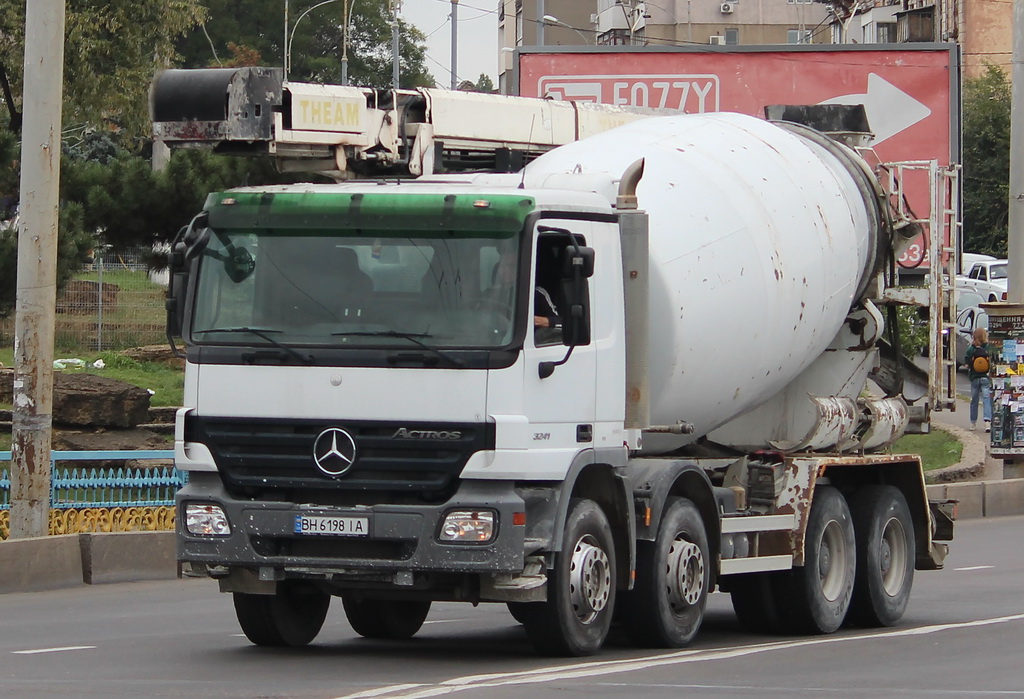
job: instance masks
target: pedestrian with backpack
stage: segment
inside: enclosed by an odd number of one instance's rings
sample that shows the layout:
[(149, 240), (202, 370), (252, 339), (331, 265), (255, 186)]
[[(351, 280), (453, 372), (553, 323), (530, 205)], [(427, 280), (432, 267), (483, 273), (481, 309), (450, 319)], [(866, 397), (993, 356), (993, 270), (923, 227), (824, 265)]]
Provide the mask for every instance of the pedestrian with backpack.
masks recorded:
[(992, 414), (991, 389), (992, 385), (990, 375), (993, 362), (989, 345), (987, 330), (979, 327), (974, 330), (972, 344), (966, 349), (965, 360), (971, 385), (970, 422), (971, 430), (976, 430), (979, 397), (983, 405), (983, 417), (985, 424), (985, 431), (989, 433)]

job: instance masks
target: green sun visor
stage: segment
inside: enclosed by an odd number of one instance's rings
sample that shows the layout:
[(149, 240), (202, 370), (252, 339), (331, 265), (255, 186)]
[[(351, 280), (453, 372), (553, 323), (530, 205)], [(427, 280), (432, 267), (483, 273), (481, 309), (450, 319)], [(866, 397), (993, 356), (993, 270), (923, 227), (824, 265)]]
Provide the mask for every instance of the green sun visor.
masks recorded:
[(398, 193), (376, 194), (313, 191), (309, 192), (223, 192), (210, 194), (204, 207), (209, 213), (209, 225), (214, 229), (269, 229), (292, 230), (326, 229), (371, 230), (377, 235), (386, 236), (391, 229), (398, 235), (408, 236), (410, 231), (436, 232), (477, 237), (484, 231), (489, 236), (512, 235), (522, 230), (527, 216), (534, 208), (534, 198), (517, 195), (474, 195)]

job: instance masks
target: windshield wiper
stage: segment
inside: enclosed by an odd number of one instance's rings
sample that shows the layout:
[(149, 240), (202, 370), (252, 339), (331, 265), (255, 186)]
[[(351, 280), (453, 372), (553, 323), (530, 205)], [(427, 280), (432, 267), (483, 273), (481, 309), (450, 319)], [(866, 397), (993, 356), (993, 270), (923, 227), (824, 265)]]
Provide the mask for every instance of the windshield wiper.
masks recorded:
[(216, 328), (193, 331), (193, 334), (219, 333), (249, 333), (257, 336), (267, 341), (290, 355), (297, 360), (305, 364), (311, 364), (314, 359), (312, 355), (303, 355), (293, 348), (273, 338), (271, 334), (278, 334), (284, 332), (278, 329), (268, 328), (236, 327), (229, 327), (227, 328)]
[(464, 366), (465, 362), (423, 342), (420, 338), (434, 337), (428, 333), (409, 333), (390, 330), (385, 331), (361, 331), (339, 332), (332, 333), (332, 336), (380, 337), (393, 337), (406, 339), (458, 367)]

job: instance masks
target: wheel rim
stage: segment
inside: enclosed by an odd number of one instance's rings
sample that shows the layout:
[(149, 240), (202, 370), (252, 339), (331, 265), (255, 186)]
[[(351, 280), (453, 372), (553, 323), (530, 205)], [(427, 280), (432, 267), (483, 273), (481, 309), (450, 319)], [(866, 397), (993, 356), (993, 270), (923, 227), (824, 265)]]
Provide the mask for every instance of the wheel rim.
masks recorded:
[(589, 535), (577, 542), (571, 558), (569, 575), (570, 597), (574, 612), (579, 621), (584, 624), (592, 622), (606, 606), (610, 597), (611, 585), (610, 563), (607, 555)]
[(823, 531), (819, 547), (818, 560), (818, 571), (821, 591), (826, 600), (833, 602), (838, 600), (846, 586), (847, 567), (845, 563), (847, 559), (847, 547), (842, 528), (836, 520), (830, 520)]
[(901, 522), (896, 518), (890, 518), (884, 526), (880, 543), (879, 558), (880, 575), (883, 588), (889, 596), (897, 596), (901, 591), (904, 584), (909, 553), (906, 536), (906, 532)]
[(669, 604), (673, 611), (678, 614), (698, 603), (703, 592), (705, 565), (700, 547), (678, 535), (669, 548), (666, 572), (666, 582)]

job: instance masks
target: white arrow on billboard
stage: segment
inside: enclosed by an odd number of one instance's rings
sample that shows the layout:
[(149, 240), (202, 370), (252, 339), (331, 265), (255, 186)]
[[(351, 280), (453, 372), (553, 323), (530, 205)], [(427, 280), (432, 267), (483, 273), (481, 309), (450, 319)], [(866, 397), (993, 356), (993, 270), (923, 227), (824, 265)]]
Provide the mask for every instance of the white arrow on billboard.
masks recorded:
[(847, 105), (864, 104), (869, 125), (875, 137), (872, 145), (876, 145), (912, 126), (930, 115), (931, 109), (907, 93), (893, 85), (875, 73), (869, 73), (866, 94), (857, 94), (845, 95), (825, 100), (819, 104), (843, 104)]

